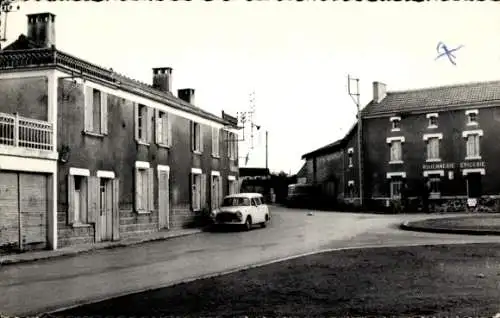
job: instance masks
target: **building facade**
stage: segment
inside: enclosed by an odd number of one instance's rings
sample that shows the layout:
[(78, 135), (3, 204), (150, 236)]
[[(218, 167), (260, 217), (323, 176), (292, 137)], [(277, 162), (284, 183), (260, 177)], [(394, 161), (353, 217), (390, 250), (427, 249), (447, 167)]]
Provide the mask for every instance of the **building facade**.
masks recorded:
[[(484, 82), (387, 93), (385, 83), (373, 82), (373, 99), (362, 111), (362, 175), (365, 209), (382, 210), (401, 202), (404, 186), (410, 212), (423, 209), (421, 204), (427, 195), (431, 211), (497, 211), (500, 192), (499, 170), (493, 162), (500, 152), (497, 146), (500, 138), (500, 82)], [(353, 197), (359, 199), (359, 183), (356, 128), (349, 133), (330, 153), (344, 153), (343, 170), (331, 167), (314, 152), (303, 157), (311, 173), (308, 182), (323, 182), (324, 170), (345, 181), (344, 198)]]
[(2, 224), (0, 231), (0, 246), (24, 250), (32, 248), (57, 248), (71, 245), (114, 240), (193, 225), (197, 217), (219, 206), (224, 195), (238, 191), (238, 173), (237, 119), (223, 113), (221, 118), (195, 106), (195, 89), (181, 89), (174, 95), (172, 91), (172, 68), (153, 68), (152, 85), (142, 83), (62, 52), (55, 47), (55, 16), (49, 13), (28, 15), (28, 35), (22, 35), (13, 43), (0, 52), (0, 200), (0, 217)]
[(331, 207), (336, 206), (340, 203), (357, 204), (359, 200), (359, 196), (356, 185), (358, 184), (357, 142), (357, 125), (353, 125), (343, 138), (325, 146), (303, 155), (302, 158), (305, 162), (305, 183), (318, 185), (321, 190), (321, 196), (326, 199), (326, 203)]

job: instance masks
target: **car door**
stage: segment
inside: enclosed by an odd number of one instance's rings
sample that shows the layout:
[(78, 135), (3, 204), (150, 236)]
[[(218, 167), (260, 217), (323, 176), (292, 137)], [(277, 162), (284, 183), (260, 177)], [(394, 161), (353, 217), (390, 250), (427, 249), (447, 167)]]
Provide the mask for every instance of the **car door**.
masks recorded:
[(251, 210), (252, 218), (254, 221), (254, 223), (258, 223), (262, 222), (261, 217), (261, 215), (258, 203), (256, 199), (257, 198), (251, 198)]

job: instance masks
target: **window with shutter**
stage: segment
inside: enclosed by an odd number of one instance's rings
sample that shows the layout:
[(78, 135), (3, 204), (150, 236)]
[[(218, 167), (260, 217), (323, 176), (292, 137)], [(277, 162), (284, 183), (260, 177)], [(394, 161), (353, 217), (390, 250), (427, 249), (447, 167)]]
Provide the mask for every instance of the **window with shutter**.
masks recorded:
[(219, 135), (219, 129), (214, 127), (212, 129), (212, 155), (215, 157), (219, 157), (219, 144), (220, 140)]
[(153, 175), (152, 168), (149, 168), (149, 163), (142, 163), (138, 167), (136, 163), (135, 174), (135, 206), (136, 212), (141, 213), (146, 213), (152, 211), (153, 207)]
[(437, 138), (429, 138), (427, 142), (427, 159), (439, 159), (439, 139)]
[(101, 131), (101, 96), (100, 91), (96, 89), (92, 89), (92, 110), (93, 114), (92, 123), (93, 128), (91, 132), (96, 133), (100, 133)]
[(152, 137), (151, 121), (150, 110), (144, 105), (138, 104), (137, 109), (137, 118), (136, 122), (137, 126), (136, 133), (137, 140), (142, 143), (148, 144)]
[(88, 177), (86, 173), (84, 175), (76, 174), (71, 174), (71, 168), (67, 178), (68, 212), (68, 224), (73, 225), (81, 224), (85, 224), (89, 222), (89, 218), (88, 214), (89, 209), (88, 198)]
[(479, 157), (480, 155), (480, 146), (479, 142), (481, 137), (477, 134), (469, 134), (467, 138), (467, 157), (472, 157), (470, 158)]
[(401, 141), (392, 141), (391, 146), (391, 156), (390, 160), (393, 161), (400, 161), (402, 160), (401, 151)]

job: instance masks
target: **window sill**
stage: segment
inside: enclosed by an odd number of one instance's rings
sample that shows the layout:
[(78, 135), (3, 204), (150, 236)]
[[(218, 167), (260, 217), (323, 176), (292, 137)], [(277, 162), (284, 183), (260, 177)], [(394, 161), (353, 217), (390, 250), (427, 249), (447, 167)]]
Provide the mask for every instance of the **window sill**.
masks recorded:
[(156, 145), (161, 148), (165, 148), (169, 149), (171, 146), (167, 144), (159, 143)]
[(467, 123), (467, 126), (477, 126), (478, 124), (478, 122), (471, 122)]
[(212, 158), (219, 159), (220, 159), (220, 156), (218, 155), (213, 155), (212, 153)]
[(391, 132), (399, 132), (402, 130), (399, 128), (395, 128), (391, 129)]
[(429, 124), (428, 129), (436, 129), (439, 127), (436, 125), (430, 125)]
[(401, 164), (405, 163), (401, 160), (397, 160), (393, 161), (389, 161), (389, 164)]
[(87, 228), (93, 226), (90, 224), (82, 223), (76, 222), (78, 223), (73, 223), (72, 226), (74, 228)]
[(151, 213), (151, 211), (143, 210), (136, 210), (136, 213), (140, 215), (149, 214)]
[(139, 145), (150, 146), (150, 143), (139, 140), (136, 140), (136, 143)]
[(427, 164), (428, 163), (433, 162), (440, 162), (443, 160), (439, 158), (432, 158), (430, 159), (426, 159)]
[(465, 160), (480, 160), (483, 158), (480, 156), (468, 156), (470, 157), (466, 157)]
[(105, 136), (104, 134), (88, 131), (84, 131), (86, 130), (82, 131), (82, 134), (88, 136), (99, 138), (104, 138)]
[(193, 154), (199, 155), (202, 155), (202, 152), (197, 150), (194, 150), (193, 152), (192, 150)]

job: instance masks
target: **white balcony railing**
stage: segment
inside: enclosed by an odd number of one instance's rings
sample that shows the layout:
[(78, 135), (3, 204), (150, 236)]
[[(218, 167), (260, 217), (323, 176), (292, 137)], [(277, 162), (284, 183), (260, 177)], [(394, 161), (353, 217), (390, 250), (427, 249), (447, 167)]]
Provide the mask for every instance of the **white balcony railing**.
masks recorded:
[(51, 123), (44, 121), (23, 117), (17, 114), (13, 114), (0, 113), (0, 145), (7, 145), (17, 147), (21, 147), (33, 149), (53, 151), (53, 128)]

